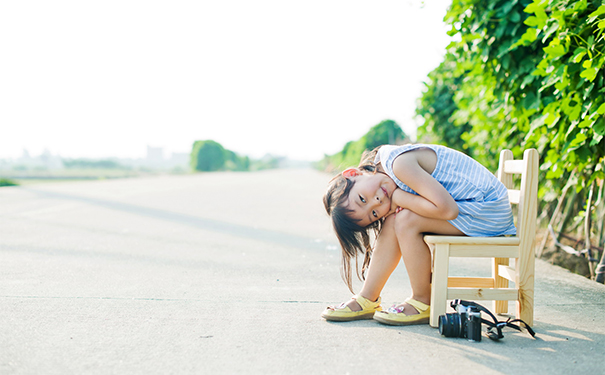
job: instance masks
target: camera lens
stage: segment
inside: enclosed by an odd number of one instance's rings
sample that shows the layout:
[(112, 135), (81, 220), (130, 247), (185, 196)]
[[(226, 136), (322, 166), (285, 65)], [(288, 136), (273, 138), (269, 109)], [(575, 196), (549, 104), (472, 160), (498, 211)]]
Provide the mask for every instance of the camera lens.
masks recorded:
[(441, 335), (448, 337), (461, 337), (461, 331), (462, 327), (460, 315), (456, 313), (451, 314), (439, 315), (439, 331)]

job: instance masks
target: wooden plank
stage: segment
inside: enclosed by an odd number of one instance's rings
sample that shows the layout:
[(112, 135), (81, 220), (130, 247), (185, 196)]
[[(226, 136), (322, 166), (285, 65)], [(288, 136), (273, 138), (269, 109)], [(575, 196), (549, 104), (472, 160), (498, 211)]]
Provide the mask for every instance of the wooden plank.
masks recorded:
[[(507, 258), (494, 258), (492, 264), (492, 277), (494, 281), (494, 288), (509, 288), (509, 280), (503, 276), (503, 274), (499, 271), (503, 268), (510, 268), (508, 265), (510, 260)], [(508, 313), (508, 305), (507, 301), (495, 301), (494, 308), (495, 313), (499, 314)]]
[(496, 257), (503, 258), (517, 258), (519, 255), (519, 246), (495, 246), (491, 245), (475, 246), (469, 246), (454, 244), (450, 245), (450, 257), (479, 257), (492, 258)]
[(447, 288), (447, 299), (450, 300), (456, 299), (477, 300), (517, 300), (519, 293), (517, 289), (513, 288), (503, 288), (499, 289), (489, 288)]
[(529, 325), (533, 325), (534, 295), (534, 290), (535, 256), (533, 248), (533, 244), (535, 239), (535, 231), (537, 212), (537, 198), (539, 165), (538, 164), (538, 152), (534, 149), (529, 149), (524, 152), (524, 160), (527, 164), (527, 175), (521, 180), (521, 191), (522, 199), (525, 198), (520, 204), (518, 213), (520, 220), (518, 229), (521, 249), (518, 261), (515, 266), (517, 271), (516, 286), (519, 290), (519, 299), (517, 305), (517, 317), (523, 320)]
[(434, 249), (433, 268), (431, 288), (431, 307), (429, 324), (433, 327), (438, 327), (439, 316), (446, 313), (447, 303), (447, 288), (449, 268), (449, 244), (437, 244)]
[(509, 189), (508, 191), (508, 195), (510, 203), (513, 204), (519, 204), (520, 202), (520, 190)]
[(441, 243), (458, 244), (481, 245), (518, 245), (520, 241), (518, 237), (505, 237), (501, 236), (497, 237), (479, 237), (457, 236), (424, 235), (424, 241), (428, 244), (436, 244)]
[(525, 165), (525, 161), (523, 160), (508, 160), (504, 162), (504, 172), (509, 173), (515, 174), (519, 174), (523, 173)]
[(448, 287), (455, 288), (465, 287), (486, 288), (494, 288), (494, 279), (487, 277), (448, 277)]
[(507, 265), (499, 265), (498, 270), (498, 272), (499, 276), (507, 280), (514, 282), (516, 282), (516, 271), (514, 268)]
[(499, 160), (499, 164), (497, 177), (504, 185), (507, 189), (511, 189), (513, 186), (513, 175), (504, 171), (504, 163), (509, 160), (513, 160), (513, 155), (511, 151), (506, 149), (501, 151)]

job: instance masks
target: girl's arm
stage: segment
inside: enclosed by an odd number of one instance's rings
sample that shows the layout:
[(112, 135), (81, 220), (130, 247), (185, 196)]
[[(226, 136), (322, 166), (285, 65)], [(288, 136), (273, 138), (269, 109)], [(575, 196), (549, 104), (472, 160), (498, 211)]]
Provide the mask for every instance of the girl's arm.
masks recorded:
[[(403, 154), (396, 158), (393, 164), (393, 171), (396, 177), (420, 195), (408, 193), (400, 189), (396, 189), (393, 193), (392, 200), (393, 205), (410, 210), (422, 216), (445, 220), (450, 220), (455, 219), (458, 215), (458, 207), (455, 201), (446, 189), (436, 180), (422, 167), (419, 158), (422, 153), (410, 152)], [(422, 164), (426, 164), (425, 160)]]

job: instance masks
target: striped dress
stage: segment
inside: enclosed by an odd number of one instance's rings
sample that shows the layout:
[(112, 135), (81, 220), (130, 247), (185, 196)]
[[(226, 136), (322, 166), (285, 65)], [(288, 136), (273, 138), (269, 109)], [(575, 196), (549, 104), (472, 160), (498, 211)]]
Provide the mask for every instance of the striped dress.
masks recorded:
[(457, 218), (448, 221), (467, 236), (488, 236), (511, 235), (517, 234), (513, 221), (513, 216), (506, 188), (490, 171), (470, 157), (460, 152), (443, 146), (435, 145), (414, 144), (414, 145), (393, 146), (389, 145), (382, 146), (378, 151), (375, 162), (380, 162), (387, 175), (393, 179), (399, 188), (407, 192), (419, 195), (395, 176), (392, 168), (395, 158), (403, 153), (420, 148), (429, 148), (437, 154), (437, 162), (432, 175), (447, 190), (457, 203), (459, 210)]

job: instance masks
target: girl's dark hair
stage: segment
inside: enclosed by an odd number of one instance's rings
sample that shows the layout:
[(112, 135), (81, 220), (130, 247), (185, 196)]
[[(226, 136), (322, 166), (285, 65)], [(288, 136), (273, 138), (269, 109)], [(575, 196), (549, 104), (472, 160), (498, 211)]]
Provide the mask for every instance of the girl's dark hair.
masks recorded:
[[(342, 250), (342, 273), (343, 279), (350, 290), (353, 292), (351, 276), (351, 259), (355, 259), (355, 270), (360, 280), (365, 280), (364, 276), (370, 262), (372, 250), (370, 235), (373, 231), (375, 238), (380, 233), (382, 221), (379, 220), (364, 228), (358, 224), (358, 220), (352, 219), (350, 216), (353, 210), (348, 208), (348, 200), (349, 194), (355, 182), (339, 174), (332, 179), (329, 183), (327, 191), (323, 198), (324, 205), (327, 213), (331, 217), (333, 228), (340, 243)], [(361, 162), (357, 168), (363, 171), (372, 173), (376, 173), (376, 166), (373, 161), (377, 152), (378, 148), (370, 152), (364, 152)], [(359, 270), (358, 255), (364, 255), (364, 259), (360, 275)]]

